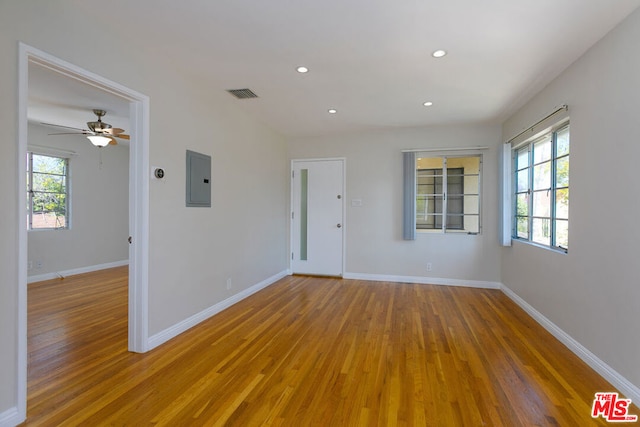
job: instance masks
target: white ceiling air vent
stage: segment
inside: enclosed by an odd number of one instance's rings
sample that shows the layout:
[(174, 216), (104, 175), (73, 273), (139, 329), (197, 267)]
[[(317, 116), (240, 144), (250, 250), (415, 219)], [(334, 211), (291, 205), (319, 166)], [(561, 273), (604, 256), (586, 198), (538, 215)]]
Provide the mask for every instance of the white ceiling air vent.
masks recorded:
[(226, 90), (233, 95), (238, 99), (244, 99), (257, 98), (258, 96), (251, 90), (247, 88), (243, 88), (245, 89), (236, 89)]

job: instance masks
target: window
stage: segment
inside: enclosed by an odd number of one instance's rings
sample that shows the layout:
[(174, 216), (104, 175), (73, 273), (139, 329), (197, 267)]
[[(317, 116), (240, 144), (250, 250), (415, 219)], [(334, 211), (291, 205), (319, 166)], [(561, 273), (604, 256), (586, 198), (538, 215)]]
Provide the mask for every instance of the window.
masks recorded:
[(68, 159), (29, 152), (27, 159), (27, 222), (28, 230), (43, 229), (62, 229), (69, 228), (68, 191)]
[(513, 149), (513, 186), (515, 194), (514, 205), (513, 238), (530, 242), (564, 251), (568, 250), (569, 210), (569, 149), (570, 133), (568, 123), (542, 136), (532, 139)]
[(415, 225), (417, 230), (440, 230), (448, 232), (480, 233), (480, 187), (481, 155), (459, 157), (449, 156), (430, 157), (424, 153), (419, 153), (416, 157), (416, 212)]

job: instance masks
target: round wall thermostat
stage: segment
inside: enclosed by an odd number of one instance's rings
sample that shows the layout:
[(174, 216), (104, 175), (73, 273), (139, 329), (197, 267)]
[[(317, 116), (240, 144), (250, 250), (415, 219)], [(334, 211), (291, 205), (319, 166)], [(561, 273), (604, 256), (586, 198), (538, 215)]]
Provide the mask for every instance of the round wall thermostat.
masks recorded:
[(163, 178), (165, 174), (164, 169), (160, 168), (156, 168), (154, 171), (154, 175), (157, 179), (161, 179)]

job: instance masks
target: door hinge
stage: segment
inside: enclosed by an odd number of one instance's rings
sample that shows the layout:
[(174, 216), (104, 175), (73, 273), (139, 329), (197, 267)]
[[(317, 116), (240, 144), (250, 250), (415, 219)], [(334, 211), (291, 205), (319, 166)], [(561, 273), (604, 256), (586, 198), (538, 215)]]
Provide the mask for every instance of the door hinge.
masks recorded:
[(294, 179), (295, 175), (295, 171), (292, 171), (292, 179)]
[(292, 212), (291, 217), (291, 219), (294, 219), (294, 212)]
[(295, 259), (294, 258), (294, 254), (292, 251), (291, 256), (291, 260)]

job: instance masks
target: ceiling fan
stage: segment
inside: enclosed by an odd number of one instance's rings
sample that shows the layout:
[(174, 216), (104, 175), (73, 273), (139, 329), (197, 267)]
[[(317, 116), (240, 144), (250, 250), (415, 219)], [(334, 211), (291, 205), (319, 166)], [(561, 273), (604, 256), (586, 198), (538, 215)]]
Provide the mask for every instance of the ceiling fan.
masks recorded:
[(86, 135), (93, 145), (100, 147), (104, 147), (108, 145), (117, 145), (117, 142), (115, 138), (119, 138), (129, 140), (130, 136), (124, 133), (124, 129), (118, 128), (114, 128), (109, 124), (102, 121), (101, 118), (106, 115), (106, 111), (99, 109), (93, 109), (93, 113), (97, 116), (97, 121), (91, 121), (87, 122), (88, 129), (83, 129), (47, 123), (42, 123), (40, 124), (76, 130), (80, 132), (71, 132), (48, 134), (51, 135), (58, 135), (79, 134)]

